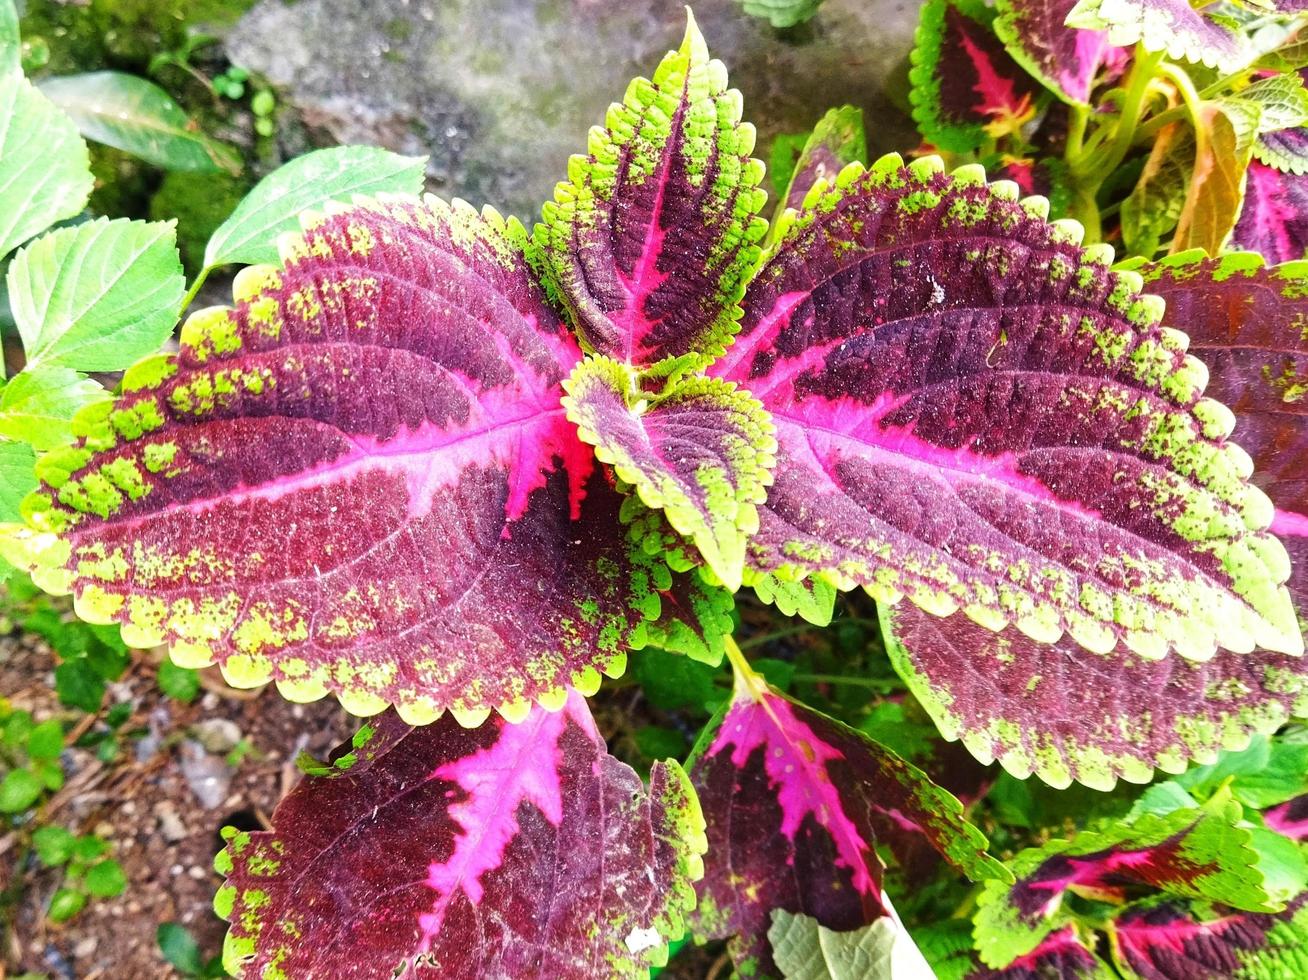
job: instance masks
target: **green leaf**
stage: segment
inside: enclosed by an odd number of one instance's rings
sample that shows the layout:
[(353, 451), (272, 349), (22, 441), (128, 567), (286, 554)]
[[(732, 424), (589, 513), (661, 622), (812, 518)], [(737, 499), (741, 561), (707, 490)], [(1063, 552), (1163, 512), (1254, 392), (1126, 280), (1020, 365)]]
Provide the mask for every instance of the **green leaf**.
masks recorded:
[(93, 713), (99, 710), (106, 688), (104, 680), (87, 662), (84, 657), (60, 663), (55, 669), (55, 689), (60, 702), (65, 705)]
[(63, 827), (55, 826), (42, 826), (34, 832), (32, 842), (40, 861), (48, 867), (54, 867), (66, 863), (71, 857), (76, 839), (75, 835)]
[(828, 929), (810, 916), (774, 909), (768, 935), (775, 961), (785, 980), (865, 980), (872, 977), (893, 980), (932, 977), (931, 971), (910, 935), (894, 917), (884, 916), (862, 928), (846, 931)]
[(185, 703), (190, 703), (197, 695), (199, 688), (199, 676), (196, 670), (178, 666), (170, 660), (165, 660), (159, 667), (157, 678), (160, 689), (166, 696)]
[(356, 195), (374, 195), (385, 192), (416, 194), (422, 189), (426, 158), (401, 156), (382, 149), (348, 145), (314, 151), (288, 163), (261, 180), (214, 233), (205, 249), (205, 265), (277, 263), (276, 239), (282, 233), (299, 229), (298, 216), (304, 211), (321, 208), (330, 201), (346, 201)]
[(163, 89), (145, 79), (118, 72), (103, 71), (48, 79), (40, 84), (40, 91), (66, 112), (86, 138), (114, 147), (165, 169), (207, 172), (226, 170), (235, 173), (240, 171), (240, 158), (231, 147), (202, 135), (196, 124)]
[(1261, 133), (1302, 126), (1308, 123), (1308, 91), (1298, 74), (1277, 74), (1257, 81), (1237, 93), (1240, 99), (1257, 104), (1262, 109), (1258, 127)]
[(109, 846), (105, 840), (95, 835), (85, 835), (78, 838), (73, 847), (73, 858), (83, 862), (90, 862), (107, 853)]
[(1299, 843), (1266, 828), (1254, 827), (1248, 829), (1252, 848), (1258, 856), (1256, 866), (1263, 877), (1267, 892), (1275, 900), (1288, 901), (1308, 888), (1308, 864)]
[(684, 736), (676, 730), (656, 725), (645, 725), (635, 731), (633, 735), (637, 747), (643, 756), (651, 760), (670, 758), (683, 759), (689, 747)]
[(24, 497), (35, 487), (37, 482), (34, 474), (35, 454), (29, 446), (17, 443), (0, 441), (0, 522), (21, 521), (20, 504)]
[(21, 42), (18, 16), (13, 0), (0, 0), (0, 75), (10, 75), (21, 72)]
[(1308, 744), (1259, 736), (1254, 738), (1246, 749), (1236, 752), (1223, 752), (1215, 763), (1194, 768), (1172, 780), (1178, 785), (1203, 797), (1213, 795), (1229, 781), (1231, 795), (1244, 805), (1257, 809), (1264, 809), (1287, 801), (1308, 791)]
[(93, 185), (87, 148), (72, 122), (19, 74), (11, 73), (0, 77), (0, 258), (54, 222), (76, 216), (85, 205)]
[(179, 972), (185, 976), (199, 976), (204, 970), (203, 959), (197, 942), (188, 929), (176, 922), (167, 922), (159, 925), (156, 933), (157, 943), (164, 958)]
[(1192, 132), (1187, 125), (1176, 123), (1163, 128), (1157, 135), (1136, 186), (1121, 206), (1121, 230), (1126, 248), (1132, 254), (1151, 258), (1157, 253), (1164, 238), (1176, 227), (1185, 203), (1188, 183), (1194, 159), (1195, 144)]
[(792, 27), (812, 19), (824, 0), (739, 0), (746, 14), (768, 20), (773, 27), (780, 29)]
[(12, 312), (27, 353), (29, 366), (68, 367), (86, 371), (119, 371), (146, 355), (156, 352), (171, 333), (185, 289), (173, 224), (101, 219), (50, 233), (17, 254), (10, 266), (8, 280)]
[(13, 769), (6, 774), (0, 785), (0, 813), (20, 813), (30, 808), (41, 795), (43, 787), (39, 779), (27, 769)]
[(1243, 199), (1245, 176), (1256, 139), (1261, 111), (1257, 104), (1243, 99), (1226, 99), (1219, 102), (1204, 102), (1199, 107), (1200, 124), (1207, 130), (1207, 137), (1196, 156), (1189, 191), (1179, 219), (1171, 250), (1175, 253), (1198, 247), (1213, 255), (1218, 254), (1233, 230)]
[(27, 750), (30, 757), (34, 759), (53, 760), (58, 758), (64, 747), (64, 732), (59, 720), (51, 719), (34, 727), (28, 737)]
[(38, 366), (15, 375), (0, 393), (0, 436), (26, 443), (38, 450), (48, 450), (73, 442), (71, 418), (80, 408), (98, 401), (111, 399), (111, 394), (100, 384), (69, 368)]
[(127, 878), (120, 864), (115, 859), (106, 859), (91, 867), (86, 875), (85, 884), (88, 892), (95, 897), (106, 898), (117, 896), (125, 890), (128, 883)]
[(67, 888), (60, 888), (52, 897), (48, 913), (49, 918), (56, 922), (67, 921), (77, 914), (86, 904), (87, 897), (84, 893)]
[(713, 680), (718, 670), (685, 656), (670, 654), (658, 649), (647, 648), (636, 653), (633, 666), (633, 676), (641, 685), (648, 700), (656, 707), (667, 710), (685, 707), (705, 708), (707, 704), (724, 697), (726, 692), (715, 687)]

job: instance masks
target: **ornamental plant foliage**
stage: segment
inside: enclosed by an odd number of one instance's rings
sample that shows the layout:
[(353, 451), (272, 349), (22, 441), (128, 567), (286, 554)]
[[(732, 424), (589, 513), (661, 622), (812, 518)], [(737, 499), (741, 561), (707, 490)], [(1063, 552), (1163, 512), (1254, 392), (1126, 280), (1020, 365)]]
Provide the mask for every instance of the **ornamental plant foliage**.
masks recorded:
[[(314, 153), (267, 178), (213, 238), (207, 266), (241, 263), (232, 304), (189, 313), (176, 351), (160, 353), (185, 290), (168, 226), (97, 220), (53, 230), (15, 253), (7, 283), (28, 366), (0, 392), (3, 556), (93, 624), (117, 624), (131, 646), (167, 645), (174, 661), (304, 702), (330, 695), (368, 722), (333, 761), (314, 765), (261, 833), (227, 831), (216, 908), (230, 923), (224, 961), (243, 976), (644, 977), (684, 938), (723, 940), (740, 975), (761, 977), (1302, 976), (1308, 931), (1308, 754), (1293, 719), (1308, 713), (1302, 622), (1308, 593), (1308, 482), (1305, 478), (1308, 278), (1290, 199), (1293, 148), (1308, 114), (1288, 15), (1231, 8), (1219, 18), (1171, 3), (980, 5), (929, 0), (914, 58), (915, 103), (925, 139), (955, 158), (866, 158), (859, 114), (839, 109), (783, 155), (773, 219), (742, 102), (691, 20), (683, 43), (611, 108), (532, 229), (491, 209), (418, 196), (422, 163), (358, 148)], [(745, 590), (820, 627), (831, 621), (837, 591), (864, 590), (877, 604), (886, 654), (912, 696), (856, 730), (770, 684), (733, 639), (733, 595)], [(732, 669), (735, 682), (685, 763), (654, 761), (646, 780), (608, 751), (586, 700), (644, 649)], [(7, 249), (79, 211), (86, 197), (77, 133), (10, 65), (13, 126), (44, 127), (45, 158), (6, 142), (0, 170), (47, 184), (5, 214)], [(1114, 266), (1110, 173), (1135, 159), (1140, 191), (1175, 170), (1184, 196), (1171, 227), (1145, 205), (1117, 206), (1130, 257)], [(1240, 208), (1202, 205), (1213, 180), (1247, 188), (1241, 226), (1292, 244), (1295, 262), (1223, 251)], [(1237, 176), (1219, 145), (1242, 100), (1279, 124), (1256, 135)], [(921, 754), (910, 743), (930, 722), (996, 775), (937, 740)], [(127, 368), (112, 397), (84, 374)], [(24, 391), (44, 401), (24, 428)], [(988, 182), (982, 161), (1014, 177)]]

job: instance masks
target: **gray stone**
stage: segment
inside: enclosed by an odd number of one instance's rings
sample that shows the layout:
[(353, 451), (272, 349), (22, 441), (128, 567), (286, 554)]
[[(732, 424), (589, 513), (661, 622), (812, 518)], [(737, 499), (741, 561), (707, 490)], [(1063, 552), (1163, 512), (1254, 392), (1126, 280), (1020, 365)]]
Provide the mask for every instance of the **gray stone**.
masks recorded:
[[(607, 104), (621, 98), (630, 77), (651, 74), (663, 53), (679, 44), (685, 21), (683, 0), (335, 0), (262, 0), (228, 37), (228, 51), (234, 62), (262, 73), (285, 92), (307, 123), (340, 142), (371, 143), (414, 154), (429, 153), (431, 185), (435, 191), (531, 218), (565, 172), (567, 156), (585, 149), (587, 128), (601, 121)], [(814, 22), (782, 33), (743, 13), (736, 0), (699, 0), (694, 11), (712, 52), (727, 63), (733, 83), (745, 96), (745, 117), (760, 129), (758, 156), (765, 158), (775, 134), (805, 131), (831, 106), (848, 102), (864, 108), (874, 152), (909, 149), (918, 141), (902, 108), (907, 59), (919, 5), (908, 0), (827, 0)]]

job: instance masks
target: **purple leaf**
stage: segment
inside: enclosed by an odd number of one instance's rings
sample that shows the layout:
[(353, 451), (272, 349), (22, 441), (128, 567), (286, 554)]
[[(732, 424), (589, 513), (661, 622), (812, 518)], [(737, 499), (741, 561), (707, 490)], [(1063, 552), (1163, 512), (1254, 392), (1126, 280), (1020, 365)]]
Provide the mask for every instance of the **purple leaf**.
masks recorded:
[(694, 376), (670, 384), (658, 395), (642, 391), (635, 376), (622, 363), (603, 357), (590, 357), (564, 382), (568, 395), (562, 402), (584, 441), (594, 446), (599, 459), (612, 465), (618, 478), (633, 486), (646, 506), (662, 510), (673, 528), (693, 542), (713, 572), (733, 592), (741, 587), (746, 537), (758, 527), (757, 506), (763, 503), (775, 461), (776, 444), (768, 414), (748, 393), (727, 382)]
[(1101, 653), (1122, 641), (1134, 652), (1156, 660), (1172, 648), (1194, 659), (1209, 659), (1220, 645), (1239, 653), (1261, 646), (1297, 655), (1303, 643), (1286, 591), (1284, 549), (1265, 531), (1273, 511), (1263, 492), (1245, 483), (1247, 456), (1224, 440), (1234, 420), (1225, 408), (1201, 396), (1208, 371), (1186, 352), (1184, 335), (1159, 327), (1162, 302), (1139, 295), (1140, 276), (1110, 271), (1107, 246), (1079, 249), (1080, 226), (1043, 221), (1039, 199), (1019, 203), (1013, 185), (986, 186), (977, 167), (946, 176), (931, 159), (906, 167), (890, 156), (864, 174), (846, 170), (839, 183), (786, 225), (776, 253), (750, 286), (738, 341), (710, 372), (743, 385), (773, 414), (779, 444), (776, 477), (746, 557), (757, 573), (821, 574), (842, 587), (861, 586), (892, 604), (904, 595), (936, 615), (960, 609), (992, 630), (1013, 622), (1029, 637), (1051, 643), (1064, 634)]
[(1015, 960), (1005, 968), (992, 969), (979, 964), (964, 975), (964, 980), (1114, 980), (1116, 974), (1085, 944), (1074, 926), (1069, 925), (1050, 934), (1030, 953)]
[(1265, 164), (1287, 173), (1301, 175), (1308, 172), (1308, 127), (1293, 127), (1259, 134), (1254, 150), (1255, 158)]
[(958, 614), (942, 619), (905, 604), (882, 611), (887, 650), (893, 664), (947, 739), (959, 738), (981, 763), (997, 761), (1019, 779), (1034, 774), (1048, 784), (1062, 788), (1075, 781), (1097, 789), (1111, 789), (1119, 778), (1138, 783), (1148, 782), (1156, 768), (1179, 774), (1190, 761), (1213, 762), (1219, 750), (1242, 748), (1253, 734), (1271, 733), (1293, 715), (1308, 711), (1308, 680), (1302, 658), (1279, 655), (1218, 653), (1211, 661), (1198, 663), (1173, 656), (1154, 662), (1123, 651), (1107, 655), (1090, 652), (1066, 638), (1052, 645), (1038, 643), (1010, 630), (996, 634)]
[(329, 776), (309, 776), (277, 806), (273, 832), (225, 833), (229, 843), (215, 864), (228, 879), (214, 905), (232, 923), (223, 955), (228, 970), (248, 976), (364, 976), (479, 980), (484, 977), (637, 977), (666, 959), (666, 941), (683, 933), (683, 913), (694, 901), (692, 881), (702, 871), (703, 823), (688, 781), (675, 762), (653, 764), (648, 791), (630, 768), (609, 756), (582, 697), (574, 693), (559, 713), (534, 708), (520, 725), (494, 718), (475, 730), (463, 729), (449, 716), (425, 728), (410, 729), (389, 713), (355, 740), (355, 751), (337, 761)]
[(1015, 63), (992, 30), (995, 13), (978, 0), (927, 0), (921, 11), (912, 58), (910, 98), (919, 132), (929, 144), (958, 154), (978, 149), (987, 136), (997, 137), (1014, 133), (1034, 116), (1033, 98), (1038, 89), (1030, 77)]
[(996, 0), (998, 15), (993, 29), (1014, 59), (1063, 100), (1082, 105), (1088, 104), (1091, 91), (1101, 68), (1114, 49), (1110, 46), (1105, 32), (1081, 30), (1067, 27), (1065, 23), (1077, 0)]
[(1308, 904), (1302, 895), (1281, 912), (1273, 914), (1248, 913), (1203, 903), (1168, 900), (1146, 903), (1130, 908), (1113, 921), (1110, 928), (1115, 959), (1128, 974), (1141, 980), (1195, 980), (1200, 977), (1227, 980), (1278, 980), (1304, 976), (1308, 968)]
[(1259, 253), (1271, 263), (1303, 259), (1308, 252), (1308, 175), (1285, 174), (1256, 160), (1249, 163), (1243, 205), (1232, 236), (1231, 245)]
[(610, 107), (605, 129), (592, 131), (588, 155), (571, 158), (568, 181), (557, 186), (554, 201), (545, 205), (534, 236), (558, 293), (573, 313), (580, 336), (590, 350), (639, 366), (689, 354), (710, 358), (720, 351), (735, 331), (745, 285), (756, 264), (767, 223), (757, 215), (766, 199), (763, 163), (752, 159), (755, 128), (740, 121), (742, 102), (738, 92), (729, 89), (723, 63), (712, 60), (692, 18), (682, 48), (667, 55), (650, 81), (638, 78), (629, 87), (624, 102)]
[(1263, 822), (1267, 828), (1298, 841), (1308, 840), (1308, 795), (1302, 795), (1262, 812)]
[(1223, 22), (1207, 17), (1184, 0), (1079, 0), (1066, 19), (1068, 27), (1106, 31), (1109, 44), (1125, 48), (1140, 44), (1149, 52), (1166, 52), (1169, 57), (1231, 72), (1243, 67), (1251, 57), (1248, 42)]
[(1122, 903), (1146, 888), (1174, 896), (1201, 897), (1257, 912), (1272, 909), (1247, 831), (1237, 827), (1243, 814), (1240, 805), (1228, 799), (1215, 800), (1203, 808), (1177, 810), (1162, 816), (1147, 813), (1128, 824), (1118, 823), (1099, 832), (1083, 831), (1070, 841), (1057, 839), (1020, 853), (1007, 864), (1017, 878), (1013, 884), (990, 880), (978, 900), (974, 936), (983, 963), (999, 969), (1034, 950), (1065, 921), (1062, 903), (1069, 892), (1101, 902)]
[(758, 684), (740, 683), (739, 676), (734, 700), (707, 727), (692, 757), (691, 775), (705, 815), (709, 850), (692, 928), (706, 938), (732, 938), (730, 949), (737, 964), (754, 960), (760, 975), (776, 975), (766, 937), (773, 908), (808, 915), (827, 928), (844, 931), (866, 925), (888, 913), (881, 882), (882, 865), (875, 851), (877, 821), (886, 820), (924, 835), (956, 866), (975, 879), (1004, 872), (985, 852), (985, 838), (965, 821), (958, 801), (931, 783), (923, 773), (862, 734)]
[(255, 267), (237, 278), (238, 305), (196, 312), (183, 328), (180, 354), (149, 359), (127, 373), (122, 398), (75, 419), (81, 445), (46, 455), (39, 466), (45, 488), (26, 503), (29, 522), (48, 533), (28, 536), (26, 560), (44, 587), (75, 593), (78, 613), (93, 622), (121, 621), (130, 644), (172, 643), (174, 658), (190, 667), (218, 661), (233, 684), (252, 686), (274, 677), (286, 697), (306, 701), (334, 691), (352, 712), (371, 714), (394, 702), (408, 722), (425, 722), (449, 708), (473, 724), (495, 707), (519, 718), (533, 699), (560, 705), (567, 684), (594, 692), (601, 671), (618, 674), (671, 581), (668, 570), (631, 541), (617, 519), (621, 502), (563, 412), (561, 383), (581, 353), (526, 271), (521, 225), (428, 198), (365, 203), (322, 218), (283, 250), (287, 268)]

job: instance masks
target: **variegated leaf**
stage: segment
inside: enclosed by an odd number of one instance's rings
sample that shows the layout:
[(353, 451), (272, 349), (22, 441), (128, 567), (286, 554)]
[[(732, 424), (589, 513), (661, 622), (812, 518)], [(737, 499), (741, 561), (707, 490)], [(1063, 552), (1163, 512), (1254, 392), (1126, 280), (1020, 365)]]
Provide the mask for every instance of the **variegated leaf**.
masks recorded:
[(1131, 47), (1138, 43), (1151, 52), (1166, 52), (1169, 57), (1233, 72), (1243, 66), (1252, 55), (1247, 42), (1226, 23), (1210, 18), (1184, 0), (1079, 0), (1066, 19), (1068, 27), (1106, 31), (1109, 43), (1121, 47)]
[(1242, 249), (1258, 252), (1271, 263), (1303, 259), (1308, 253), (1308, 175), (1285, 173), (1254, 160), (1248, 167), (1244, 197), (1240, 213), (1232, 235), (1231, 244)]
[(1099, 72), (1111, 50), (1106, 32), (1081, 30), (1066, 26), (1067, 19), (1077, 0), (996, 0), (998, 16), (994, 24), (995, 31), (1013, 58), (1060, 98), (1071, 103), (1086, 105)]

